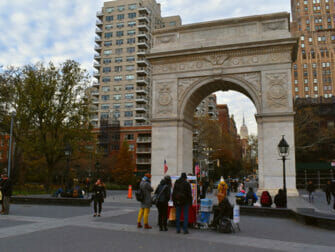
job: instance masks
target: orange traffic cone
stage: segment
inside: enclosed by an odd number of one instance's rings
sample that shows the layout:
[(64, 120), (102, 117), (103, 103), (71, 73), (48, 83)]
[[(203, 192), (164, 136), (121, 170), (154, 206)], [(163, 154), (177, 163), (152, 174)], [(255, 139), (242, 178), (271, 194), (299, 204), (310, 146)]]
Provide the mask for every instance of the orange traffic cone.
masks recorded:
[(132, 199), (132, 185), (129, 185), (128, 190), (128, 196), (127, 197), (128, 199)]

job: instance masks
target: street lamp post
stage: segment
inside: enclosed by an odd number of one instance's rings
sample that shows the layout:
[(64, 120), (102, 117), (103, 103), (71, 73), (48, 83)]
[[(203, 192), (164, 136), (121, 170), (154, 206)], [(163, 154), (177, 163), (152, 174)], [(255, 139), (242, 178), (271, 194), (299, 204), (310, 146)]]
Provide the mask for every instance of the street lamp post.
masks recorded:
[(285, 209), (287, 206), (287, 198), (286, 181), (286, 174), (285, 165), (286, 157), (288, 156), (289, 152), (289, 146), (285, 139), (284, 140), (284, 135), (282, 135), (282, 139), (280, 141), (278, 145), (278, 151), (279, 155), (282, 159), (283, 163), (283, 189), (285, 197)]
[(67, 158), (67, 164), (66, 177), (66, 181), (67, 179), (66, 183), (68, 183), (69, 166), (70, 158), (72, 152), (72, 148), (70, 144), (68, 142), (65, 146), (64, 151), (65, 155)]
[(8, 178), (10, 177), (11, 167), (12, 150), (12, 144), (13, 132), (13, 128), (15, 113), (14, 111), (11, 115), (11, 118), (10, 133), (9, 147), (8, 154)]

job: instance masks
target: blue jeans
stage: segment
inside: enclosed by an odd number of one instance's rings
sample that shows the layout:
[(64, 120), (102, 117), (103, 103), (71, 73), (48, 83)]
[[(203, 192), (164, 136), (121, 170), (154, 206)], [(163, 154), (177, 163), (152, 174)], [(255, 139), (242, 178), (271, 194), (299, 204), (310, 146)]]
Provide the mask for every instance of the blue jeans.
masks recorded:
[(189, 205), (184, 205), (186, 206), (176, 206), (176, 226), (177, 232), (180, 232), (180, 222), (181, 212), (183, 209), (184, 215), (183, 230), (184, 232), (188, 231), (188, 219)]

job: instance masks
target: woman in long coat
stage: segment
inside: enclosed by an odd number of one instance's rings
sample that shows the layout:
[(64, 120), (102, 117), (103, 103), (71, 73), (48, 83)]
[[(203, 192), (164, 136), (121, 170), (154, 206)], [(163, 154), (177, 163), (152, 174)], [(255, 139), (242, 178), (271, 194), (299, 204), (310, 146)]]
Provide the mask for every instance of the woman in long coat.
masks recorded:
[(144, 217), (144, 228), (147, 229), (151, 229), (152, 227), (148, 224), (148, 220), (151, 206), (152, 206), (151, 192), (153, 191), (153, 188), (151, 187), (151, 183), (150, 181), (151, 175), (147, 173), (143, 178), (140, 184), (140, 188), (144, 195), (144, 199), (141, 202), (141, 207), (138, 214), (137, 226), (138, 228), (142, 228), (142, 224), (141, 223), (143, 215)]

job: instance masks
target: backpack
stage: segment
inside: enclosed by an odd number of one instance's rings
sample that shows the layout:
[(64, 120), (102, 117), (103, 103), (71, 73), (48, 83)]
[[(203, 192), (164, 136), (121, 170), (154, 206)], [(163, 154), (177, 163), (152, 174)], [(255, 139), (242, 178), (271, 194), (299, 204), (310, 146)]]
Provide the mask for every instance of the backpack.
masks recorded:
[(173, 202), (177, 205), (184, 205), (186, 203), (187, 199), (186, 193), (184, 192), (184, 188), (182, 183), (175, 183), (172, 198)]
[(144, 193), (142, 189), (140, 187), (135, 193), (136, 200), (140, 202), (142, 202), (144, 199)]
[(247, 202), (248, 205), (250, 206), (254, 205), (252, 204), (256, 202), (255, 201), (254, 193), (250, 191), (249, 191), (246, 196)]
[(261, 205), (269, 205), (270, 203), (270, 199), (269, 194), (264, 191), (262, 194), (261, 199)]

